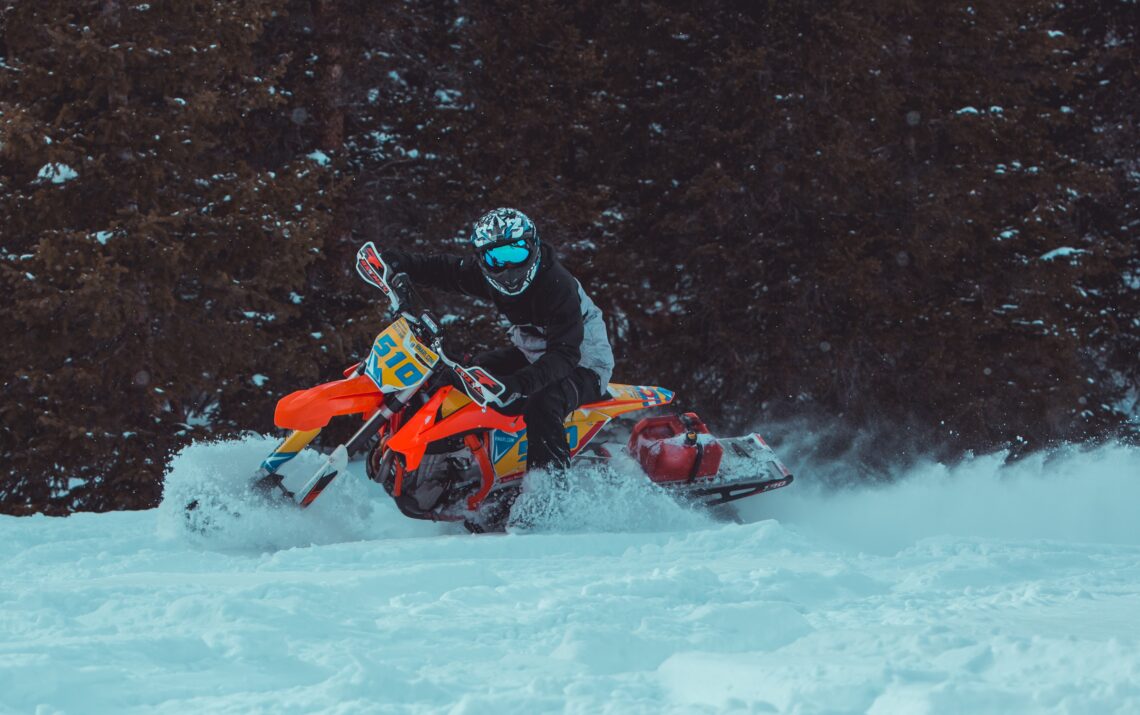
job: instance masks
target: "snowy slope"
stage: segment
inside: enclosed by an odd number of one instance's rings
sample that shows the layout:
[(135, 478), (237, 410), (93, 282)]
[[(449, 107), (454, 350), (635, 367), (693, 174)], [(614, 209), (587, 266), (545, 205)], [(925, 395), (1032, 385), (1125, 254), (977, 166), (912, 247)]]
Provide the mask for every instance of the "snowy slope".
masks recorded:
[(1002, 466), (997, 458), (978, 458), (957, 468), (916, 470), (892, 486), (825, 494), (813, 491), (810, 475), (748, 507), (745, 524), (716, 524), (630, 481), (614, 510), (587, 509), (585, 498), (549, 521), (540, 533), (471, 537), (442, 526), (406, 521), (360, 476), (339, 479), (307, 514), (247, 514), (227, 537), (193, 541), (181, 533), (175, 501), (262, 456), (270, 442), (254, 438), (239, 444), (196, 445), (175, 459), (165, 507), (150, 512), (77, 515), (66, 519), (0, 518), (0, 712), (7, 713), (789, 713), (1139, 713), (1140, 703), (1140, 453), (1119, 446)]

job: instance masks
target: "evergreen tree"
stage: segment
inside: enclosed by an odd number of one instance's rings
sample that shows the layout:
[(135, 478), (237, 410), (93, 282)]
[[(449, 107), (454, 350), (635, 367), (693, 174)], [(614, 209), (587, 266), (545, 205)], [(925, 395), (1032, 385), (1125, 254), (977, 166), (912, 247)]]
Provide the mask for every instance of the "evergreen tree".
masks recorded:
[[(605, 312), (618, 357), (617, 380), (667, 385), (724, 431), (807, 416), (833, 420), (836, 450), (863, 434), (888, 458), (917, 449), (942, 455), (1120, 434), (1140, 395), (1140, 298), (1137, 5), (1087, 0), (962, 6), (905, 2), (707, 3), (697, 10), (660, 0), (376, 3), (359, 0), (239, 0), (223, 3), (19, 0), (0, 11), (0, 282), (8, 296), (0, 316), (15, 338), (3, 357), (0, 456), (10, 477), (0, 489), (0, 509), (16, 513), (154, 505), (166, 452), (192, 439), (269, 428), (274, 400), (293, 389), (334, 377), (366, 348), (382, 319), (377, 301), (353, 276), (350, 258), (362, 240), (414, 250), (462, 251), (469, 221), (494, 206), (515, 205), (533, 216)], [(432, 296), (459, 350), (500, 344), (504, 338), (490, 305), (460, 297)]]
[(319, 256), (325, 212), (318, 210), (326, 168), (296, 150), (270, 158), (263, 117), (289, 106), (288, 93), (277, 85), (290, 55), (260, 45), (265, 27), (286, 8), (280, 0), (209, 3), (40, 0), (14, 4), (4, 15), (0, 213), (5, 227), (0, 280), (9, 299), (0, 308), (0, 319), (17, 338), (4, 353), (4, 396), (0, 416), (0, 452), (10, 473), (1, 498), (6, 512), (153, 506), (159, 494), (166, 453), (179, 443), (248, 426), (270, 413), (259, 384), (286, 374), (285, 328), (304, 299), (305, 267)]

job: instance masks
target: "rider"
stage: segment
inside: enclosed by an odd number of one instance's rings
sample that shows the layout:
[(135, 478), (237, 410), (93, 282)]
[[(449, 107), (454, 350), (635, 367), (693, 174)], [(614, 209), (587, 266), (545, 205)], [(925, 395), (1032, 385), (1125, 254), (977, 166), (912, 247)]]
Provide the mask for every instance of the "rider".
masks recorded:
[(415, 254), (393, 249), (382, 251), (381, 258), (395, 270), (405, 272), (417, 283), (490, 299), (510, 323), (509, 334), (513, 347), (489, 351), (475, 357), (474, 363), (495, 375), (506, 388), (500, 412), (509, 415), (523, 415), (527, 426), (527, 468), (563, 469), (569, 464), (570, 452), (562, 422), (578, 406), (601, 399), (613, 370), (614, 359), (601, 312), (545, 242), (540, 241), (535, 223), (519, 210), (500, 207), (482, 216), (474, 225), (470, 241), (475, 253), (473, 257)]

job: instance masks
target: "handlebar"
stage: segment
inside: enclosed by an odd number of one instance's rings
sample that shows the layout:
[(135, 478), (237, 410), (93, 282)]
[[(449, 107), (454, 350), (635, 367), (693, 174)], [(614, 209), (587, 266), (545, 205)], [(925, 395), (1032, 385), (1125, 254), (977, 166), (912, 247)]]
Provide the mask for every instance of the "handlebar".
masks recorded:
[(419, 338), (425, 342), (432, 343), (442, 337), (442, 330), (439, 323), (413, 285), (409, 276), (405, 273), (397, 273), (389, 282), (390, 287), (396, 295), (399, 306), (398, 311), (406, 317)]
[(374, 244), (370, 240), (360, 248), (357, 255), (356, 268), (361, 278), (384, 293), (388, 298), (393, 310), (406, 318), (416, 338), (428, 344), (440, 357), (440, 362), (456, 374), (465, 393), (475, 402), (485, 409), (489, 404), (502, 405), (501, 399), (506, 391), (505, 386), (486, 370), (477, 366), (467, 367), (453, 361), (446, 356), (442, 344), (442, 328), (431, 312), (406, 273), (395, 273), (382, 260)]

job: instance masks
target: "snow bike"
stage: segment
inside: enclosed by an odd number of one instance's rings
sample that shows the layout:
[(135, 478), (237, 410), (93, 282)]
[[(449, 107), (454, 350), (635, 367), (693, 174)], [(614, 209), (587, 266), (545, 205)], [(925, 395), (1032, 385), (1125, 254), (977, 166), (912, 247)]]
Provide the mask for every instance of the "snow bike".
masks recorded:
[[(308, 507), (346, 466), (349, 456), (368, 449), (366, 467), (369, 478), (380, 483), (407, 517), (462, 522), (472, 531), (502, 530), (525, 471), (527, 454), (526, 427), (522, 416), (506, 416), (495, 410), (506, 388), (491, 374), (478, 366), (463, 366), (444, 354), (441, 326), (425, 305), (406, 274), (391, 271), (370, 241), (359, 250), (355, 266), (361, 278), (387, 296), (396, 319), (377, 336), (366, 359), (344, 371), (345, 378), (289, 394), (278, 402), (275, 413), (276, 426), (293, 430), (259, 467), (253, 481), (257, 492), (303, 507)], [(690, 415), (645, 418), (634, 427), (628, 446), (652, 481), (686, 499), (715, 506), (791, 484), (793, 477), (758, 434), (726, 440), (713, 438), (697, 417)], [(608, 422), (621, 414), (671, 403), (674, 393), (661, 387), (610, 384), (604, 400), (579, 407), (564, 422), (572, 459), (607, 459), (608, 451), (590, 444)], [(307, 446), (335, 416), (363, 414), (364, 424), (347, 442), (336, 447), (309, 480), (295, 492), (286, 488), (278, 470)]]

